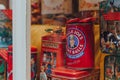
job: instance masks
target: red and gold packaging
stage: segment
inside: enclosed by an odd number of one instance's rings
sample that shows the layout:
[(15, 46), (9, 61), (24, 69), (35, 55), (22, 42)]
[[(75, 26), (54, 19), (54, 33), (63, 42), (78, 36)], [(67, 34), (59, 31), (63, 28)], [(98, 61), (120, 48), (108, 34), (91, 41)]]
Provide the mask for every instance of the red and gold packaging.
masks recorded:
[(66, 65), (67, 67), (81, 70), (86, 69), (92, 69), (94, 66), (94, 43), (93, 28), (93, 23), (92, 25), (93, 18), (86, 18), (81, 20), (78, 18), (74, 19), (72, 19), (67, 22), (66, 29), (66, 36), (67, 34), (66, 38), (67, 36), (66, 40), (67, 38), (66, 43), (67, 43), (66, 48)]

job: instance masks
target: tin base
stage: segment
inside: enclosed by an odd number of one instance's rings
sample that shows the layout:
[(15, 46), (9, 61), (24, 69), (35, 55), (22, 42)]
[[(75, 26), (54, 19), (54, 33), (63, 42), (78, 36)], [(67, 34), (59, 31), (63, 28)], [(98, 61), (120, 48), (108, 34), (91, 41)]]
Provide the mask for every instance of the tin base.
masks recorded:
[(62, 67), (58, 68), (52, 70), (52, 74), (51, 77), (52, 75), (52, 80), (99, 80), (100, 76), (99, 78), (100, 72), (100, 70), (99, 69), (87, 70), (75, 70)]
[[(62, 67), (61, 68), (57, 68), (52, 70), (53, 74), (52, 75), (53, 78), (59, 78), (62, 80), (64, 79), (69, 80), (78, 80), (86, 77), (90, 75), (90, 72), (86, 70), (87, 71), (80, 71), (69, 69)], [(53, 80), (54, 80), (55, 79), (53, 79)]]
[(89, 67), (85, 68), (86, 67), (82, 68), (78, 68), (74, 67), (76, 68), (72, 67), (65, 67), (69, 69), (80, 70), (88, 70), (95, 69), (93, 67)]

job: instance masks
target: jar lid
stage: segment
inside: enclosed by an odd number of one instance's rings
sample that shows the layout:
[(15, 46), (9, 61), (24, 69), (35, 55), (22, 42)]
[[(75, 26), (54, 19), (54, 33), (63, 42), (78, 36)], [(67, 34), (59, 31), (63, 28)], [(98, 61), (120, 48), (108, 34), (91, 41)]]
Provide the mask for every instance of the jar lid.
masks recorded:
[[(31, 46), (31, 53), (33, 54), (37, 52), (37, 48), (35, 46)], [(8, 52), (12, 52), (13, 50), (13, 48), (11, 44), (9, 47), (8, 45)]]
[(91, 17), (86, 18), (82, 19), (78, 18), (74, 18), (67, 21), (67, 24), (76, 23), (84, 23), (91, 22), (95, 21), (95, 18)]

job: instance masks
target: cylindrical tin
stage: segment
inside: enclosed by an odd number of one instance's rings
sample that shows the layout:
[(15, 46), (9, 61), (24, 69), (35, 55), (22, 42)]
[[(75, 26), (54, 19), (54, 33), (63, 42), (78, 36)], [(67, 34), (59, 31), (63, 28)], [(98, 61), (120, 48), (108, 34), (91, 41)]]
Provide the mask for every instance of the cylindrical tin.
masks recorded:
[[(31, 48), (31, 80), (35, 80), (36, 79), (37, 67), (36, 63), (37, 61), (37, 48), (33, 46)], [(6, 80), (13, 80), (13, 76), (12, 73), (13, 75), (12, 71), (13, 73), (12, 67), (13, 69), (13, 65), (12, 61), (13, 57), (12, 51), (13, 49), (11, 44), (9, 47), (8, 45), (8, 60), (7, 73), (8, 79)]]
[(93, 55), (94, 49), (94, 41), (93, 30), (93, 26), (92, 22), (81, 20), (82, 21), (78, 20), (80, 21), (73, 21), (72, 23), (72, 20), (70, 24), (69, 22), (66, 26), (66, 36), (67, 34), (66, 38), (67, 36), (66, 40), (67, 38), (66, 43), (67, 41), (66, 50), (66, 66), (70, 68), (78, 69), (82, 70), (83, 69), (90, 69), (94, 67), (94, 53)]

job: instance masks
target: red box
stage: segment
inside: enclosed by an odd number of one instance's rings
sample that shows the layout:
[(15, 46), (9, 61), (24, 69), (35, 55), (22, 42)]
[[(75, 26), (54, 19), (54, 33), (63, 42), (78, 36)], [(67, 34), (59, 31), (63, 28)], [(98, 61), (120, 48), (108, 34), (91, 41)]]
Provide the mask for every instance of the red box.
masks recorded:
[[(42, 44), (41, 49), (40, 64), (41, 68), (42, 67), (41, 71), (44, 71), (45, 71), (47, 78), (51, 80), (52, 69), (56, 68), (57, 67), (63, 67), (65, 63), (65, 58), (64, 60), (65, 56), (65, 49), (66, 51), (65, 47), (65, 43), (66, 39), (65, 36), (56, 34), (54, 33), (55, 34), (44, 36), (42, 38)], [(43, 69), (44, 67), (44, 70)]]
[(40, 57), (41, 57), (40, 63), (42, 66), (44, 62), (45, 64), (48, 63), (46, 64), (51, 63), (51, 65), (54, 65), (52, 66), (57, 67), (64, 66), (64, 61), (65, 47), (65, 39), (66, 41), (65, 36), (54, 34), (53, 35), (49, 35), (45, 36), (42, 37), (42, 48), (41, 52), (42, 52)]

